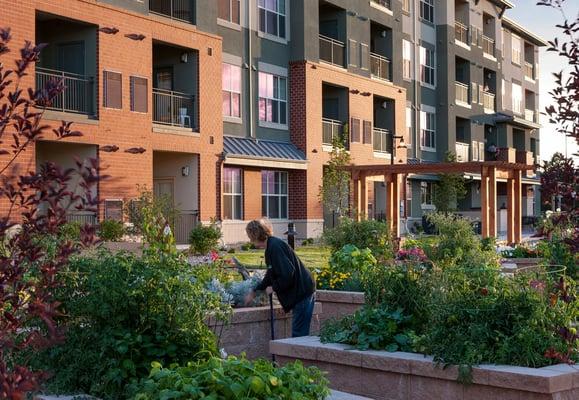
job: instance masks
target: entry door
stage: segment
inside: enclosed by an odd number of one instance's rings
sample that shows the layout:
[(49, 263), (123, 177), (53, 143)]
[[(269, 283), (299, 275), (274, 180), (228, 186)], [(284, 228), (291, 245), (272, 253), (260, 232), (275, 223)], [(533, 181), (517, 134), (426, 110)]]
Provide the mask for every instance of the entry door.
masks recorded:
[(169, 198), (170, 204), (174, 204), (174, 183), (172, 179), (154, 179), (154, 191), (153, 193), (156, 198), (167, 197)]

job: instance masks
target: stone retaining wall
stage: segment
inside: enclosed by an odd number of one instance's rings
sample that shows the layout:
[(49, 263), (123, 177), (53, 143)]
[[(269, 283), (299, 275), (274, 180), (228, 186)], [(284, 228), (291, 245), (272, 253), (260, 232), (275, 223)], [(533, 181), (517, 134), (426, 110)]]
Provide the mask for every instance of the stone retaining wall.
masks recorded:
[(579, 367), (562, 364), (537, 369), (509, 366), (484, 365), (473, 369), (473, 384), (465, 385), (457, 382), (458, 370), (455, 366), (444, 369), (434, 364), (431, 357), (411, 353), (375, 351), (362, 351), (354, 350), (349, 346), (337, 344), (321, 344), (318, 337), (310, 337), (279, 340), (270, 342), (270, 351), (275, 354), (278, 362), (282, 364), (299, 359), (306, 365), (314, 365), (327, 372), (331, 388), (375, 399), (402, 400), (553, 400), (579, 400)]
[[(316, 301), (322, 304), (322, 312), (319, 316), (320, 327), (325, 321), (332, 319), (337, 319), (347, 315), (353, 314), (364, 305), (365, 301), (364, 297), (364, 293), (360, 292), (336, 291), (330, 290), (318, 290), (316, 293)], [(311, 331), (315, 333), (317, 331)]]

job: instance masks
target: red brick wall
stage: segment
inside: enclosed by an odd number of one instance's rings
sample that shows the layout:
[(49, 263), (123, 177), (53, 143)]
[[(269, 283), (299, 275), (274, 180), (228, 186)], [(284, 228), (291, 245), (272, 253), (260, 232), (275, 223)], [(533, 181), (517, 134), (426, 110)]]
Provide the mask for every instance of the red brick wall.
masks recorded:
[[(97, 81), (98, 124), (75, 123), (74, 128), (83, 132), (84, 136), (66, 140), (74, 142), (101, 145), (115, 144), (122, 149), (116, 153), (99, 153), (100, 160), (110, 178), (100, 183), (100, 198), (128, 198), (137, 195), (137, 185), (146, 185), (152, 189), (153, 165), (153, 151), (167, 151), (195, 153), (200, 155), (200, 218), (205, 220), (218, 215), (220, 200), (216, 193), (216, 182), (220, 179), (216, 165), (223, 147), (221, 118), (214, 117), (214, 110), (221, 108), (221, 38), (197, 31), (194, 26), (154, 16), (145, 16), (94, 1), (66, 0), (35, 0), (19, 1), (17, 7), (12, 0), (0, 0), (2, 15), (1, 26), (11, 26), (13, 34), (12, 51), (0, 59), (9, 66), (26, 39), (35, 42), (35, 10), (41, 11), (103, 27), (116, 27), (120, 31), (114, 35), (98, 32)], [(129, 77), (134, 74), (148, 78), (148, 86), (152, 89), (152, 48), (153, 40), (159, 41), (199, 51), (199, 90), (198, 96), (200, 128), (198, 136), (158, 133), (152, 132), (152, 95), (149, 89), (149, 114), (131, 113)], [(106, 109), (102, 105), (102, 72), (105, 68), (123, 73), (123, 110)], [(34, 170), (34, 148), (19, 158), (18, 165), (28, 165)], [(143, 147), (147, 152), (137, 155), (126, 154), (123, 150), (131, 147)], [(135, 41), (123, 36), (131, 33), (144, 34), (145, 40)], [(24, 81), (25, 86), (34, 86), (34, 73)], [(7, 208), (5, 203), (0, 203), (0, 215), (5, 215)], [(52, 126), (58, 125), (58, 121), (46, 121)], [(208, 48), (212, 48), (212, 55), (208, 55)]]

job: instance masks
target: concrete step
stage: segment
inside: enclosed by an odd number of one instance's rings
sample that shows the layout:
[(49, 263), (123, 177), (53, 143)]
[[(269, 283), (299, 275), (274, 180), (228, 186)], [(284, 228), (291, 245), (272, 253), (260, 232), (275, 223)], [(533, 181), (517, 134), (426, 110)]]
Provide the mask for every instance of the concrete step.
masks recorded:
[(365, 397), (360, 396), (347, 393), (334, 390), (332, 390), (330, 396), (327, 400), (372, 400), (372, 399)]

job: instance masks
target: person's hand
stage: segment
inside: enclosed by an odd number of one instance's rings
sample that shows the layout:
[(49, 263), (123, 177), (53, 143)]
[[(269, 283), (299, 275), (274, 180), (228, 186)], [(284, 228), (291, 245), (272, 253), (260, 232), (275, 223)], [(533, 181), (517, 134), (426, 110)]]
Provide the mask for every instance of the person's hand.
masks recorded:
[(268, 295), (272, 295), (273, 291), (273, 290), (272, 286), (270, 286), (266, 287), (266, 291), (265, 289), (267, 295), (270, 296)]
[(251, 304), (253, 301), (255, 297), (255, 291), (252, 290), (245, 296), (244, 301), (246, 306)]

